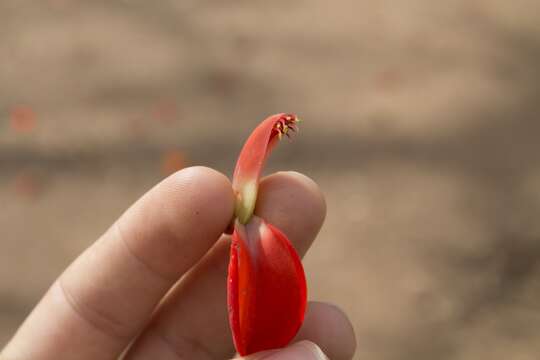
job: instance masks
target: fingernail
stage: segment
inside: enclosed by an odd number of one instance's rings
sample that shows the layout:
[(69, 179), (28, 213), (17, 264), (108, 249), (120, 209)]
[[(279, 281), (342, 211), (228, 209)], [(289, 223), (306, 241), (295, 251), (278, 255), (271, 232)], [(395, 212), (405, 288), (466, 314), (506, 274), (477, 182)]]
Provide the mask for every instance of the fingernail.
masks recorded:
[(267, 354), (265, 354), (260, 358), (254, 358), (257, 360), (262, 360), (260, 359), (269, 360), (328, 360), (328, 358), (317, 345), (309, 341), (300, 341), (281, 350)]

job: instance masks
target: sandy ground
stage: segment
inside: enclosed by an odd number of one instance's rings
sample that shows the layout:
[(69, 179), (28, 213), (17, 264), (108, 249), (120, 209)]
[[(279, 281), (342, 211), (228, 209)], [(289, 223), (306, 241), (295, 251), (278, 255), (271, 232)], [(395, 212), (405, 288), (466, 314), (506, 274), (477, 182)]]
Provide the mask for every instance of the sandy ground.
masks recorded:
[(357, 359), (381, 360), (406, 359), (537, 359), (540, 352), (540, 120), (540, 3), (536, 1), (468, 0), (441, 3), (427, 0), (313, 2), (297, 1), (250, 2), (190, 1), (36, 1), (0, 0), (0, 345), (6, 341), (53, 280), (74, 257), (97, 238), (127, 206), (165, 175), (168, 170), (186, 163), (212, 166), (230, 175), (241, 142), (256, 122), (272, 112), (292, 111), (305, 118), (299, 138), (276, 151), (269, 170), (293, 169), (306, 173), (321, 184), (329, 202), (327, 222), (306, 260), (311, 298), (338, 303), (353, 319), (359, 342)]

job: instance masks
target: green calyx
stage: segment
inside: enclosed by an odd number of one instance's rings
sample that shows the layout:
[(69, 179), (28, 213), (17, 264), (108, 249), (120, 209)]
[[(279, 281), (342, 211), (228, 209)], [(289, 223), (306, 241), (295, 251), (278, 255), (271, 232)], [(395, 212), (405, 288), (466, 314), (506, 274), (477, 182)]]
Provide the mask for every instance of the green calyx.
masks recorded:
[(257, 195), (257, 185), (255, 181), (244, 184), (241, 189), (237, 195), (235, 206), (235, 215), (238, 220), (241, 224), (247, 224), (251, 218), (253, 214), (255, 208)]

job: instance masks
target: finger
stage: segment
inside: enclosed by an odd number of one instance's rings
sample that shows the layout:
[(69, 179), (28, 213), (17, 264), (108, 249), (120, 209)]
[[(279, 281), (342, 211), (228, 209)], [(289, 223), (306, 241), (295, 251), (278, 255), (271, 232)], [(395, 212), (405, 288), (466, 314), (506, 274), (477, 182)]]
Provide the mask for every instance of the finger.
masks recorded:
[(328, 360), (328, 357), (323, 352), (315, 343), (308, 341), (300, 341), (281, 349), (262, 352), (245, 357), (235, 359), (238, 360), (306, 360)]
[[(299, 332), (294, 341), (300, 341), (295, 344), (311, 344), (311, 351), (306, 351), (305, 356), (313, 356), (313, 352), (319, 355), (322, 353), (326, 354), (333, 360), (350, 360), (354, 355), (356, 348), (356, 341), (353, 328), (351, 323), (345, 314), (337, 307), (330, 304), (319, 302), (309, 302), (304, 322)], [(255, 354), (242, 359), (249, 360), (272, 359), (274, 355), (277, 359), (281, 359), (287, 352), (274, 350)], [(302, 359), (299, 354), (294, 359)], [(313, 343), (318, 344), (316, 349)], [(290, 347), (283, 350), (288, 350)], [(298, 351), (305, 350), (305, 348)], [(313, 357), (306, 357), (310, 359)]]
[[(147, 359), (151, 358), (170, 359), (187, 358), (204, 359), (227, 358), (234, 353), (228, 322), (226, 300), (226, 281), (230, 236), (223, 236), (217, 244), (205, 257), (175, 288), (168, 296), (163, 305), (150, 325), (136, 342), (130, 351), (126, 359)], [(300, 174), (286, 172), (273, 175), (266, 178), (261, 182), (256, 211), (258, 215), (279, 228), (287, 235), (300, 254), (305, 254), (319, 230), (325, 217), (325, 203), (322, 195), (316, 184), (308, 178)]]
[(4, 352), (5, 358), (30, 359), (112, 359), (117, 357), (148, 320), (157, 304), (176, 281), (205, 254), (224, 230), (232, 217), (233, 197), (230, 183), (226, 177), (208, 168), (196, 167), (183, 170), (168, 178), (147, 193), (138, 201), (94, 244), (86, 251), (62, 274), (19, 330)]
[(319, 345), (324, 352), (333, 360), (350, 360), (354, 355), (356, 348), (356, 341), (354, 331), (351, 322), (343, 312), (337, 307), (330, 304), (319, 302), (309, 302), (304, 322), (294, 341), (305, 340), (309, 340)]

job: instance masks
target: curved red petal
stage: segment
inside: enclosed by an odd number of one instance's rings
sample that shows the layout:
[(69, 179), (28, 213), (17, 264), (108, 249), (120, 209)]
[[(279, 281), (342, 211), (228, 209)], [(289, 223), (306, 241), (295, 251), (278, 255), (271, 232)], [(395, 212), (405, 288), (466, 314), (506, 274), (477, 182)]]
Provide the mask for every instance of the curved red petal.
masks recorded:
[(265, 161), (276, 141), (284, 135), (288, 135), (292, 131), (297, 131), (296, 123), (298, 119), (296, 115), (290, 114), (280, 113), (267, 118), (257, 126), (246, 141), (239, 155), (233, 176), (233, 181), (232, 186), (237, 198), (236, 211), (236, 215), (242, 223), (246, 223), (251, 215), (254, 209), (260, 175)]
[(307, 292), (304, 271), (298, 255), (287, 238), (280, 230), (254, 215), (247, 225), (235, 224), (229, 267), (228, 291), (229, 317), (235, 345), (239, 355), (245, 355), (264, 350), (286, 346), (296, 334), (303, 321), (306, 305)]

